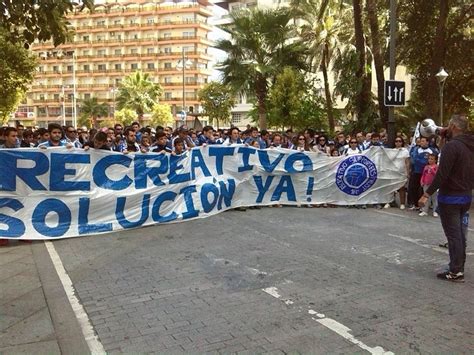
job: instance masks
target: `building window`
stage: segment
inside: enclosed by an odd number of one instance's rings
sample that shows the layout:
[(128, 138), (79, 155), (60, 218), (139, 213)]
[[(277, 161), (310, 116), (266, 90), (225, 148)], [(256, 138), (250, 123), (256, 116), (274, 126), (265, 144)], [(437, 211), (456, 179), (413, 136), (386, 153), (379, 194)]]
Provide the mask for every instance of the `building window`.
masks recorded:
[(58, 73), (59, 71), (59, 66), (53, 66), (53, 72)]
[(165, 47), (164, 50), (164, 52), (168, 54), (172, 53), (172, 48), (170, 47)]
[(138, 49), (136, 48), (132, 48), (130, 51), (131, 54), (137, 54), (138, 53)]
[(115, 20), (114, 23), (114, 25), (120, 25), (121, 23), (121, 21), (119, 20)]
[(147, 53), (149, 54), (153, 54), (154, 52), (154, 48), (147, 48)]
[(58, 94), (54, 94), (54, 100), (55, 100), (59, 101), (60, 97), (60, 95)]
[(138, 63), (132, 63), (131, 66), (132, 71), (133, 70), (137, 70), (138, 68)]
[(67, 98), (70, 102), (72, 100), (74, 95), (71, 93), (67, 95)]
[(83, 68), (84, 71), (90, 71), (90, 65), (84, 65)]
[(102, 35), (97, 35), (96, 37), (96, 41), (99, 42), (100, 42), (104, 40), (104, 36)]
[(172, 82), (172, 78), (170, 77), (165, 77), (164, 79), (164, 83), (168, 84)]
[(115, 32), (111, 31), (109, 34), (110, 37), (115, 37)]
[(96, 22), (96, 26), (105, 26), (105, 20), (101, 20)]
[(91, 38), (87, 35), (88, 36), (83, 36), (82, 38), (84, 42), (88, 42), (90, 39)]
[(98, 70), (101, 71), (105, 71), (106, 69), (106, 65), (104, 64), (99, 64), (98, 66)]
[(163, 38), (167, 39), (165, 38), (171, 38), (171, 32), (168, 32), (163, 34)]
[(67, 67), (67, 71), (70, 72), (74, 71), (73, 70), (73, 66), (72, 65), (68, 65)]
[(166, 69), (170, 69), (172, 68), (172, 64), (171, 62), (168, 62), (164, 63), (164, 68)]
[(121, 70), (121, 64), (116, 64), (114, 65), (115, 69), (116, 70)]
[(155, 67), (154, 63), (147, 63), (147, 69), (154, 69)]
[(85, 93), (84, 95), (84, 99), (90, 99), (91, 98), (91, 94), (89, 93)]
[(172, 93), (170, 92), (165, 92), (165, 100), (171, 100), (172, 98)]
[(121, 55), (122, 54), (122, 50), (120, 49), (115, 49), (114, 51), (114, 55)]
[(147, 20), (147, 24), (153, 24), (154, 22), (154, 18), (148, 18)]
[(39, 66), (38, 69), (39, 72), (43, 72), (44, 71), (44, 67), (43, 66)]
[(182, 37), (188, 38), (190, 37), (194, 37), (194, 32), (193, 32), (185, 31), (187, 32), (182, 32)]
[(232, 118), (231, 123), (233, 124), (237, 124), (241, 123), (242, 119), (242, 114), (240, 113), (232, 113)]
[(133, 37), (133, 39), (138, 39), (138, 34), (134, 34)]

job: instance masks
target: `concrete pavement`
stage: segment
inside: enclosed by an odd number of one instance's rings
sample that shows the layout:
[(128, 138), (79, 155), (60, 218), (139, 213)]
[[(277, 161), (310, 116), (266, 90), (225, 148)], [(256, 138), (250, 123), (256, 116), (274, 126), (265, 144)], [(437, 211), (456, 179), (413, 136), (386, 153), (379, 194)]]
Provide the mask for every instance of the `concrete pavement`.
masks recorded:
[[(288, 207), (223, 213), (210, 218), (183, 223), (153, 227), (100, 236), (55, 241), (54, 245), (74, 285), (76, 293), (104, 347), (109, 353), (237, 353), (357, 353), (361, 352), (430, 353), (472, 353), (474, 346), (474, 266), (474, 248), (469, 246), (465, 285), (436, 280), (434, 272), (449, 260), (446, 251), (435, 246), (443, 240), (439, 219), (418, 217), (415, 213), (396, 210), (313, 209)], [(43, 244), (43, 242), (0, 249), (0, 263), (3, 271), (0, 283), (0, 316), (1, 322), (0, 353), (21, 352), (70, 353), (76, 346), (87, 353), (87, 345), (81, 341), (81, 332)]]

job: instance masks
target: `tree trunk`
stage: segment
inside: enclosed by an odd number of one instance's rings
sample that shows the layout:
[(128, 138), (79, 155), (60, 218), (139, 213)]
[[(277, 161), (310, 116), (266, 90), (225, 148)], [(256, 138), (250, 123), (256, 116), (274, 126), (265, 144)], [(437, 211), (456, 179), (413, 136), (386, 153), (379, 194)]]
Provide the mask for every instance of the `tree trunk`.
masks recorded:
[(379, 25), (377, 15), (377, 0), (366, 0), (366, 9), (370, 27), (372, 50), (377, 82), (377, 93), (379, 113), (381, 119), (384, 126), (387, 128), (388, 116), (388, 107), (385, 107), (384, 102), (384, 80), (385, 82), (384, 73), (384, 62), (382, 49), (380, 43)]
[(334, 132), (335, 128), (335, 123), (331, 96), (329, 84), (327, 68), (328, 58), (329, 53), (328, 44), (326, 43), (324, 47), (323, 53), (323, 57), (321, 63), (321, 68), (323, 75), (325, 91), (326, 105), (326, 109), (327, 111), (329, 128), (330, 132)]
[(447, 33), (447, 20), (449, 13), (449, 0), (439, 0), (439, 17), (433, 45), (432, 57), (430, 71), (427, 82), (425, 82), (423, 91), (425, 111), (426, 115), (433, 118), (438, 117), (438, 124), (440, 112), (439, 107), (439, 85), (435, 75), (445, 63), (446, 51), (447, 45), (446, 41)]
[(366, 64), (365, 41), (363, 28), (361, 0), (353, 0), (354, 24), (355, 44), (358, 55), (358, 67), (356, 73), (357, 80), (360, 80), (360, 89), (356, 96), (356, 110), (359, 121), (366, 121), (368, 117), (368, 110), (370, 106), (371, 87), (371, 83), (367, 81), (367, 77), (365, 69)]
[(256, 92), (258, 105), (259, 123), (259, 126), (260, 130), (265, 129), (267, 129), (266, 112), (266, 103), (267, 89), (266, 78), (262, 77), (257, 79), (257, 88)]

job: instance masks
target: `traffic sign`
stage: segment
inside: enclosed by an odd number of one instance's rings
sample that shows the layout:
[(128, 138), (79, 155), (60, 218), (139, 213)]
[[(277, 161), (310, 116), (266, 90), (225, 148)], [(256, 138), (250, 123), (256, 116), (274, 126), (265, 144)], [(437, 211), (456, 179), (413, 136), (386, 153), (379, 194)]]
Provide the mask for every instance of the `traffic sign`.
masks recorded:
[(387, 80), (384, 87), (384, 106), (405, 106), (405, 82), (401, 81)]

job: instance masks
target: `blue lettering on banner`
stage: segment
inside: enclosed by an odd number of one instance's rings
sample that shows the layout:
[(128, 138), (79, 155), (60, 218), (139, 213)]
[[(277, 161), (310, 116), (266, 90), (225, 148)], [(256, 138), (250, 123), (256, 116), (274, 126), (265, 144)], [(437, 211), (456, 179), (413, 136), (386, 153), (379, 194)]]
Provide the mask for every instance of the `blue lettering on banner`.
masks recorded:
[[(15, 238), (21, 237), (25, 232), (25, 225), (22, 220), (0, 213), (0, 225), (3, 224), (7, 226), (7, 229), (0, 229), (0, 236)], [(15, 212), (20, 210), (25, 207), (21, 202), (16, 199), (8, 198), (0, 198), (0, 208), (9, 208)]]
[(377, 180), (377, 169), (374, 163), (370, 159), (363, 155), (355, 155), (343, 160), (338, 167), (336, 174), (336, 184), (340, 190), (349, 195), (357, 196), (363, 193), (373, 186)]
[(160, 223), (169, 222), (174, 220), (177, 219), (178, 215), (173, 211), (168, 214), (169, 215), (162, 216), (160, 213), (160, 209), (162, 204), (166, 201), (174, 201), (177, 195), (177, 194), (171, 191), (168, 191), (163, 193), (158, 196), (153, 204), (152, 211), (152, 217), (155, 222)]
[(140, 218), (136, 221), (130, 221), (125, 217), (125, 213), (126, 197), (118, 197), (116, 206), (115, 215), (118, 222), (125, 229), (138, 227), (144, 224), (146, 220), (147, 220), (149, 216), (150, 194), (144, 194), (142, 200), (141, 209), (141, 213)]
[(195, 172), (196, 168), (200, 168), (204, 176), (208, 177), (212, 175), (211, 174), (205, 163), (204, 158), (200, 150), (198, 149), (193, 149), (191, 152), (191, 179), (195, 179), (196, 178), (196, 174)]
[[(218, 188), (213, 184), (209, 183), (207, 183), (202, 186), (200, 195), (201, 201), (202, 206), (205, 213), (209, 213), (215, 206), (218, 200), (219, 192)], [(210, 201), (209, 198), (209, 194), (212, 194), (212, 198)]]
[(90, 191), (90, 181), (65, 181), (65, 175), (76, 176), (76, 169), (66, 169), (66, 164), (90, 164), (90, 154), (63, 154), (51, 153), (51, 166), (55, 168), (50, 170), (50, 191)]
[(199, 210), (196, 210), (194, 205), (193, 198), (192, 194), (197, 192), (195, 184), (184, 188), (180, 190), (179, 194), (183, 194), (186, 207), (186, 211), (182, 213), (182, 218), (184, 219), (188, 219), (199, 216)]
[(276, 167), (284, 157), (285, 155), (284, 153), (280, 153), (274, 161), (270, 162), (268, 151), (264, 150), (258, 150), (258, 155), (260, 163), (266, 172), (272, 173)]
[[(302, 152), (298, 152), (290, 155), (287, 158), (284, 165), (285, 169), (288, 173), (295, 173), (299, 172), (312, 171), (313, 169), (313, 165), (311, 160), (310, 157)], [(301, 170), (297, 170), (294, 166), (295, 162), (298, 162), (296, 161), (301, 161), (302, 165), (303, 165)]]
[(233, 156), (234, 154), (235, 148), (233, 147), (226, 147), (218, 146), (220, 147), (209, 146), (209, 156), (215, 156), (215, 168), (218, 175), (223, 175), (223, 164), (224, 156)]
[[(18, 177), (33, 190), (43, 191), (48, 189), (36, 178), (48, 172), (49, 168), (49, 161), (46, 155), (41, 152), (36, 152), (17, 150), (12, 151), (0, 151), (0, 160), (2, 171), (0, 175), (0, 190), (7, 191), (16, 191), (16, 178)], [(18, 160), (27, 160), (34, 163), (34, 167), (28, 168), (22, 168), (18, 167)]]
[(227, 180), (228, 184), (228, 189), (223, 181), (219, 181), (220, 191), (220, 193), (218, 203), (218, 210), (222, 210), (222, 202), (224, 201), (226, 207), (230, 207), (232, 203), (232, 201), (236, 186), (235, 180), (233, 179), (229, 179)]
[(238, 152), (240, 154), (242, 154), (242, 163), (243, 165), (238, 167), (238, 172), (249, 171), (247, 170), (252, 170), (254, 165), (249, 164), (249, 159), (251, 154), (255, 154), (256, 150), (255, 148), (247, 147), (239, 147)]
[(292, 201), (296, 202), (296, 196), (293, 183), (290, 175), (285, 175), (281, 176), (280, 180), (273, 194), (272, 193), (271, 201), (278, 201), (281, 199), (281, 195), (286, 192), (288, 201)]
[(264, 184), (263, 185), (263, 181), (262, 176), (253, 176), (256, 186), (258, 190), (258, 195), (256, 200), (256, 204), (262, 202), (265, 194), (268, 191), (275, 176), (271, 175), (269, 175), (266, 180)]
[(89, 224), (89, 216), (88, 218), (90, 207), (90, 198), (79, 198), (79, 207), (78, 226), (79, 234), (88, 234), (106, 232), (112, 231), (113, 228), (111, 223), (105, 223)]
[[(149, 177), (155, 186), (161, 186), (166, 184), (161, 180), (159, 175), (168, 173), (168, 156), (165, 154), (144, 154), (142, 155), (136, 155), (134, 161), (135, 189), (147, 189), (147, 183)], [(151, 167), (147, 166), (147, 161), (155, 161), (161, 164), (157, 167)]]
[(183, 165), (179, 163), (185, 158), (185, 155), (171, 155), (169, 158), (169, 166), (170, 164), (168, 179), (170, 184), (176, 184), (184, 182), (190, 181), (191, 177), (190, 173), (178, 173), (178, 171), (183, 169)]
[[(36, 207), (32, 216), (32, 222), (33, 226), (37, 232), (47, 237), (59, 237), (64, 235), (69, 230), (71, 223), (71, 211), (65, 203), (57, 199), (52, 198), (41, 201)], [(58, 216), (58, 222), (57, 226), (51, 227), (46, 224), (46, 218), (49, 213), (56, 213)]]
[(99, 160), (95, 165), (93, 169), (93, 179), (95, 184), (99, 187), (110, 190), (122, 190), (127, 188), (134, 182), (131, 178), (126, 175), (120, 180), (112, 180), (107, 176), (106, 171), (108, 168), (114, 165), (121, 165), (128, 168), (132, 162), (132, 158), (125, 155), (119, 154), (113, 154), (105, 157)]

